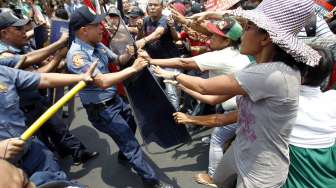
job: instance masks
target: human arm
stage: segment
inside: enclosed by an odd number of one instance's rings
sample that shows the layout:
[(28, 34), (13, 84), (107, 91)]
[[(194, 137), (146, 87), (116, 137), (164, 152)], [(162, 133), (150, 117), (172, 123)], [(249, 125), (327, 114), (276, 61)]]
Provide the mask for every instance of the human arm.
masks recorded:
[(185, 87), (204, 95), (246, 95), (246, 93), (236, 80), (233, 75), (224, 75), (211, 78), (207, 79), (204, 79), (199, 77), (191, 76), (179, 73), (175, 73), (168, 71), (163, 70), (159, 67), (154, 65), (153, 69), (156, 76), (168, 79), (175, 79)]
[(159, 22), (158, 25), (154, 31), (147, 36), (145, 36), (136, 42), (137, 48), (143, 48), (146, 44), (154, 41), (160, 39), (168, 28), (167, 27), (167, 18), (166, 20), (163, 16), (158, 22)]
[(67, 34), (63, 34), (59, 40), (54, 43), (47, 46), (38, 50), (35, 50), (31, 52), (24, 55), (25, 57), (26, 55), (26, 59), (22, 65), (21, 64), (22, 68), (26, 68), (34, 64), (39, 64), (49, 56), (54, 53), (59, 49), (65, 46), (66, 43), (68, 39), (68, 35)]
[(74, 74), (70, 74), (52, 73), (41, 73), (40, 76), (40, 81), (37, 87), (40, 88), (49, 88), (60, 87), (70, 85), (76, 83), (80, 81), (90, 82), (93, 81), (92, 76), (94, 73), (95, 69), (97, 65), (97, 62), (91, 64), (87, 71), (83, 74), (77, 74), (79, 75)]
[(105, 74), (97, 74), (95, 78), (94, 79), (94, 84), (100, 88), (105, 89), (110, 87), (115, 84), (124, 80), (128, 78), (132, 75), (138, 72), (148, 65), (148, 61), (146, 60), (141, 58), (137, 58), (139, 59), (136, 59), (132, 66), (124, 69), (118, 72), (111, 73)]
[(207, 30), (206, 23), (200, 22), (192, 21), (192, 19), (188, 19), (181, 14), (172, 6), (169, 7), (169, 8), (172, 13), (172, 16), (176, 22), (178, 22), (198, 32), (202, 33), (206, 35), (211, 35), (211, 33)]
[(196, 21), (196, 22), (200, 22), (204, 20), (211, 19), (215, 19), (219, 20), (223, 18), (224, 15), (228, 13), (228, 11), (215, 12), (213, 11), (206, 11), (208, 12), (203, 12), (195, 14), (189, 17), (188, 18), (188, 19), (192, 19)]
[(10, 138), (8, 139), (7, 139), (0, 141), (0, 155), (1, 159), (8, 160), (14, 159), (17, 156), (23, 151), (25, 142), (24, 141), (19, 139), (20, 138)]
[(238, 118), (238, 113), (239, 112), (236, 111), (225, 114), (215, 114), (199, 116), (193, 116), (185, 114), (186, 113), (177, 112), (173, 114), (174, 118), (174, 119), (178, 124), (182, 124), (195, 125), (207, 127), (219, 127), (231, 124), (236, 122)]
[(144, 37), (141, 39), (137, 41), (136, 42), (137, 47), (139, 48), (143, 48), (146, 44), (159, 39), (164, 33), (165, 32), (165, 28), (160, 26), (156, 28), (154, 32), (149, 35)]
[(199, 93), (187, 88), (181, 84), (178, 84), (178, 87), (181, 88), (181, 89), (192, 97), (204, 103), (212, 105), (216, 105), (226, 101), (235, 96), (233, 95), (203, 95)]
[(34, 72), (45, 73), (50, 72), (54, 70), (58, 67), (60, 63), (66, 55), (66, 54), (68, 50), (67, 48), (64, 48), (59, 51), (57, 52), (56, 53), (52, 60), (48, 63), (39, 68), (34, 70)]
[(149, 54), (145, 51), (141, 51), (138, 55), (148, 60), (149, 62), (149, 64), (160, 66), (162, 67), (177, 68), (189, 70), (200, 70), (198, 66), (195, 61), (191, 58), (178, 58), (160, 59), (154, 59), (150, 58)]
[(174, 41), (178, 41), (180, 37), (179, 36), (178, 32), (177, 32), (175, 27), (175, 23), (171, 15), (170, 17), (169, 15), (168, 20), (169, 21), (167, 21), (171, 35)]

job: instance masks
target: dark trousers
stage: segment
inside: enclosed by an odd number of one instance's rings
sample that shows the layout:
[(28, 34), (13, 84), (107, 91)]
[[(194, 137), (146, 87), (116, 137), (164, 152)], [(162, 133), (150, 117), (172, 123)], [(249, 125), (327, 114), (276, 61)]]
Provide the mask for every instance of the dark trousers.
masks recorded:
[(67, 176), (61, 169), (59, 165), (57, 160), (54, 155), (41, 141), (36, 138), (33, 138), (29, 147), (27, 151), (22, 157), (19, 163), (19, 167), (23, 169), (34, 183), (34, 184), (38, 186), (51, 181), (64, 180), (68, 180)]
[(115, 96), (112, 103), (108, 106), (94, 105), (85, 105), (88, 117), (93, 126), (98, 129), (98, 130), (107, 134), (115, 141), (119, 148), (121, 152), (128, 160), (133, 169), (137, 171), (138, 175), (141, 176), (144, 182), (152, 183), (153, 182), (159, 182), (154, 171), (149, 164), (145, 161), (143, 153), (141, 147), (136, 139), (134, 134), (136, 129), (134, 118), (128, 105), (124, 103), (122, 99), (118, 96)]
[[(37, 136), (51, 149), (55, 148), (58, 153), (62, 156), (71, 155), (74, 157), (78, 156), (80, 153), (80, 151), (85, 149), (85, 147), (78, 138), (73, 135), (69, 132), (68, 127), (63, 121), (61, 117), (57, 114), (55, 114), (43, 125), (39, 131)], [(26, 125), (29, 126), (49, 108), (42, 102), (37, 102), (33, 105), (28, 107), (22, 107), (23, 112), (24, 111), (26, 119)]]

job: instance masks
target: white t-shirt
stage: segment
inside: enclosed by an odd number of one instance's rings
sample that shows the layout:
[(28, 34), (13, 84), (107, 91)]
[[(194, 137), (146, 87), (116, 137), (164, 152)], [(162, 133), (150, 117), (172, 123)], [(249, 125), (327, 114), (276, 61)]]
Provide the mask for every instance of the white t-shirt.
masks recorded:
[(336, 90), (330, 90), (324, 93), (321, 92), (319, 87), (315, 87), (301, 86), (299, 100), (299, 108), (296, 123), (293, 127), (289, 141), (292, 145), (304, 148), (309, 148), (313, 149), (320, 148), (327, 148), (332, 146), (335, 144), (336, 132)]
[[(203, 71), (209, 71), (209, 78), (221, 75), (229, 75), (238, 71), (242, 69), (251, 63), (251, 62), (248, 57), (248, 56), (240, 54), (239, 50), (232, 47), (227, 47), (227, 48), (220, 50), (206, 53), (196, 56), (192, 57), (192, 58), (196, 63), (202, 72)], [(234, 96), (233, 98), (223, 103), (222, 104), (223, 109), (228, 110), (232, 110), (236, 109), (236, 99)]]

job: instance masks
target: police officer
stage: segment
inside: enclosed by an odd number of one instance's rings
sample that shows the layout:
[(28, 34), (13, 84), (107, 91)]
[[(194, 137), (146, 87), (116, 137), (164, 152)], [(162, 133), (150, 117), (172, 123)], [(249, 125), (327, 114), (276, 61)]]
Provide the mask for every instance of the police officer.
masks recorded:
[[(24, 113), (20, 109), (19, 97), (18, 92), (24, 90), (34, 90), (39, 88), (58, 87), (76, 83), (82, 80), (87, 81), (92, 81), (91, 75), (95, 67), (95, 65), (89, 68), (85, 74), (75, 75), (52, 73), (34, 73), (11, 68), (0, 65), (0, 106), (1, 104), (0, 113), (0, 141), (6, 139), (19, 137), (24, 131), (26, 129)], [(23, 169), (30, 177), (30, 178), (37, 186), (47, 182), (58, 180), (68, 180), (67, 176), (61, 169), (52, 152), (37, 138), (33, 137), (25, 146), (26, 147), (23, 153), (11, 162)], [(12, 57), (4, 59), (0, 58), (0, 64), (15, 65), (21, 57), (17, 55)], [(6, 150), (4, 153), (6, 157)], [(1, 158), (5, 158), (2, 155)]]
[[(29, 20), (19, 19), (11, 12), (0, 12), (0, 56), (12, 56), (15, 54), (27, 54), (27, 61), (30, 61), (28, 65), (34, 62), (40, 62), (58, 49), (64, 46), (67, 41), (67, 37), (63, 37), (58, 41), (45, 49), (41, 49), (36, 52), (32, 52), (28, 53), (27, 43), (27, 39), (24, 27), (28, 22)], [(44, 126), (41, 130), (39, 136), (45, 144), (54, 146), (61, 156), (72, 155), (75, 165), (78, 165), (98, 156), (98, 152), (88, 152), (79, 139), (70, 133), (67, 126), (58, 115), (56, 115), (46, 122), (47, 126)], [(21, 99), (20, 97), (21, 108), (25, 114), (26, 118), (26, 125), (30, 125), (48, 109), (48, 103), (46, 103), (47, 99), (41, 95), (37, 89), (33, 90), (20, 92)], [(45, 72), (51, 70), (56, 67), (63, 58), (65, 56), (60, 53), (56, 53), (53, 60), (46, 65), (40, 68), (36, 66), (34, 71), (40, 71)], [(51, 144), (48, 142), (50, 137)]]
[(135, 137), (134, 132), (136, 125), (130, 109), (116, 92), (115, 84), (129, 77), (147, 65), (147, 61), (143, 59), (136, 59), (132, 66), (115, 73), (109, 73), (108, 67), (109, 61), (120, 65), (124, 64), (129, 60), (130, 56), (129, 52), (121, 55), (117, 56), (109, 49), (100, 42), (102, 38), (102, 31), (100, 23), (106, 15), (95, 15), (86, 7), (81, 7), (74, 12), (71, 16), (69, 26), (73, 33), (74, 31), (75, 38), (67, 55), (67, 66), (69, 71), (78, 74), (86, 70), (88, 66), (94, 62), (98, 61), (97, 70), (94, 83), (98, 86), (90, 86), (86, 88), (79, 93), (82, 102), (87, 112), (88, 117), (93, 126), (99, 130), (111, 136), (120, 149), (118, 158), (121, 162), (121, 156), (125, 157), (129, 163), (137, 172), (141, 177), (145, 187), (170, 187), (172, 186), (160, 182), (152, 168), (145, 159), (140, 146)]

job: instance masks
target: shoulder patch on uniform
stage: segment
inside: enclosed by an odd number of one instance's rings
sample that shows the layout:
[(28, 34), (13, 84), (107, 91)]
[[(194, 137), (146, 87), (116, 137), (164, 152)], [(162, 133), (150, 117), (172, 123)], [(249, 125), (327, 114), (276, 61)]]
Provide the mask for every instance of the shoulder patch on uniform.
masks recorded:
[(8, 91), (8, 88), (6, 84), (2, 83), (0, 83), (0, 93), (4, 93)]
[(79, 68), (83, 66), (83, 59), (81, 55), (80, 54), (77, 54), (73, 55), (72, 61), (73, 65), (77, 68)]

